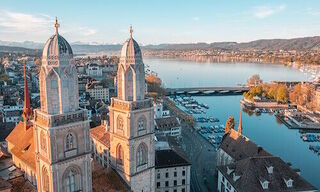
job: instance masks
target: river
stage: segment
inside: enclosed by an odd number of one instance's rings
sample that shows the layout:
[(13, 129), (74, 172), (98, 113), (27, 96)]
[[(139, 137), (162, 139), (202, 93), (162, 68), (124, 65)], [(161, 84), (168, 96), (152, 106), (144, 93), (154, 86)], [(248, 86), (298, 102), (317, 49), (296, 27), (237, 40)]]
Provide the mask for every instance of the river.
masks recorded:
[[(175, 59), (147, 58), (143, 61), (153, 71), (155, 71), (162, 80), (165, 87), (181, 87), (216, 86), (233, 86), (239, 84), (245, 84), (248, 77), (254, 74), (259, 74), (264, 81), (271, 81), (275, 80), (284, 81), (307, 81), (309, 77), (307, 74), (301, 72), (297, 69), (283, 65), (278, 64), (244, 63), (223, 63), (199, 62)], [(256, 143), (261, 146), (274, 155), (280, 157), (285, 161), (291, 163), (293, 168), (297, 168), (301, 169), (301, 175), (312, 184), (320, 189), (320, 156), (318, 156), (309, 149), (309, 143), (301, 141), (299, 130), (292, 130), (277, 121), (274, 115), (268, 114), (262, 114), (258, 116), (254, 114), (250, 116), (248, 113), (242, 113), (242, 120), (243, 134)], [(212, 116), (220, 119), (220, 122), (224, 124), (230, 115), (234, 116), (236, 121), (238, 122), (241, 106), (239, 101), (243, 96), (200, 96), (194, 98), (199, 102), (208, 104), (210, 108), (207, 112), (207, 116)]]

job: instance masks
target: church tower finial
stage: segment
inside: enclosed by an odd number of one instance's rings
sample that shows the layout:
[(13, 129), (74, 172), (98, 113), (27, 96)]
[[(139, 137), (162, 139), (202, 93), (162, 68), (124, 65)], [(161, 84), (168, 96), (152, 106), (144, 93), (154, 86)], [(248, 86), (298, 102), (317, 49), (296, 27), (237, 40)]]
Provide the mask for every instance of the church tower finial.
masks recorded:
[(238, 129), (238, 134), (241, 135), (242, 135), (242, 122), (241, 118), (242, 120), (241, 116), (241, 112), (240, 110), (240, 115)]
[(58, 29), (60, 26), (60, 24), (58, 22), (57, 16), (55, 20), (55, 25), (54, 25), (56, 29), (56, 34), (58, 34)]
[(130, 38), (132, 38), (133, 28), (132, 30), (132, 25), (130, 25)]
[(24, 102), (23, 115), (22, 113), (23, 119), (27, 130), (28, 126), (29, 128), (28, 124), (29, 119), (31, 119), (32, 115), (32, 110), (30, 104), (30, 100), (28, 86), (27, 82), (26, 69), (26, 61), (24, 61)]

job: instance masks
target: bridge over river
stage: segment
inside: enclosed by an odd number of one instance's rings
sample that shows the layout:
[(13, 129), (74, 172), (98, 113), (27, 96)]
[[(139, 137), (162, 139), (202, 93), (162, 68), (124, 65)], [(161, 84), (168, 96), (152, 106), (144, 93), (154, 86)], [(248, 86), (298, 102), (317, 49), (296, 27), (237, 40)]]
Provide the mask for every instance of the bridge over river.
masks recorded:
[(174, 95), (186, 94), (193, 95), (240, 95), (249, 90), (249, 87), (245, 86), (236, 86), (232, 87), (194, 87), (176, 88), (169, 88), (165, 89), (166, 93), (167, 96)]

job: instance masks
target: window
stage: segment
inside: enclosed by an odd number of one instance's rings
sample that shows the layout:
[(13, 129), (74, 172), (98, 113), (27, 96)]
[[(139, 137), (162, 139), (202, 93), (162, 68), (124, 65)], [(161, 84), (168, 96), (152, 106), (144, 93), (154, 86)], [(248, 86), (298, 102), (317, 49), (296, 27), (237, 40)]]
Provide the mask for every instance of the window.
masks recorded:
[(183, 188), (182, 187), (181, 192), (185, 192), (185, 188)]
[(76, 191), (75, 186), (75, 174), (73, 170), (70, 170), (67, 176), (66, 181), (66, 186), (67, 192), (74, 192)]
[(138, 121), (138, 130), (144, 130), (145, 128), (145, 120), (142, 118), (141, 117)]
[(160, 173), (157, 173), (157, 179), (160, 179)]
[(185, 185), (185, 179), (182, 179), (182, 185)]
[(75, 143), (75, 138), (73, 134), (72, 133), (68, 133), (66, 137), (66, 150), (71, 150), (75, 148), (76, 148)]
[(122, 165), (123, 165), (123, 154), (124, 156), (123, 150), (121, 145), (119, 144), (117, 148), (117, 160), (116, 158), (117, 164)]
[(177, 189), (174, 189), (174, 192), (177, 192)]
[(177, 180), (174, 180), (174, 186), (177, 186)]
[(223, 177), (222, 175), (222, 181), (224, 184), (225, 179), (224, 175)]
[(143, 165), (147, 163), (147, 148), (145, 144), (143, 143), (141, 143), (138, 148), (137, 153), (137, 166), (139, 166)]
[(170, 177), (169, 176), (169, 173), (167, 171), (166, 173), (166, 178)]
[(175, 171), (174, 173), (174, 177), (177, 177), (177, 172)]
[(160, 182), (157, 182), (157, 188), (160, 188)]
[(182, 176), (185, 176), (185, 170), (182, 171)]
[(119, 116), (118, 115), (117, 122), (117, 127), (119, 130), (123, 130), (124, 124), (123, 119)]
[(42, 170), (43, 180), (43, 191), (45, 192), (49, 192), (49, 177), (47, 169), (46, 169), (44, 166)]
[(46, 137), (43, 131), (41, 131), (40, 134), (40, 145), (42, 150), (46, 152), (47, 150), (46, 141)]
[(169, 186), (169, 182), (167, 180), (165, 183), (166, 188), (167, 187)]

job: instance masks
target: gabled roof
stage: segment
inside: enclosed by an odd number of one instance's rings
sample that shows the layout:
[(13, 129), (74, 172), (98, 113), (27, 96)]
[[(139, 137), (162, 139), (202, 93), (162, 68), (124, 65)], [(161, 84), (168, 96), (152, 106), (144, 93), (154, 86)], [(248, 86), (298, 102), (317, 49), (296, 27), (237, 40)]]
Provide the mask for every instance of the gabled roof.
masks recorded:
[(156, 169), (159, 168), (175, 167), (182, 166), (187, 166), (192, 164), (184, 157), (180, 154), (179, 154), (175, 151), (171, 149), (167, 149), (169, 150), (156, 150), (155, 153), (155, 165)]
[[(236, 162), (229, 165), (219, 166), (217, 168), (223, 175), (232, 185), (239, 192), (243, 191), (248, 192), (264, 191), (262, 188), (261, 182), (267, 181), (269, 182), (267, 191), (312, 191), (317, 189), (306, 181), (287, 164), (278, 157), (271, 156), (250, 157)], [(292, 187), (287, 187), (284, 179), (293, 179)], [(272, 173), (268, 173), (267, 167), (271, 167), (270, 166), (274, 167)]]
[(20, 121), (8, 136), (6, 139), (7, 142), (12, 144), (14, 146), (11, 150), (11, 153), (29, 166), (33, 169), (36, 170), (35, 161), (34, 138), (33, 140), (33, 129), (32, 125), (29, 129), (25, 129), (24, 123)]
[(177, 117), (173, 116), (171, 116), (167, 117), (159, 118), (155, 119), (156, 125), (158, 129), (163, 129), (165, 130), (170, 129), (175, 127), (179, 127), (180, 125), (179, 120), (178, 122)]
[(97, 140), (107, 147), (110, 147), (110, 135), (106, 130), (106, 129), (105, 125), (100, 125), (91, 129), (90, 130), (90, 136), (95, 139)]
[(261, 147), (260, 147), (243, 135), (239, 134), (238, 132), (231, 128), (230, 132), (224, 135), (220, 146), (220, 149), (224, 150), (224, 151), (232, 157), (236, 161), (250, 157), (259, 156), (271, 156), (271, 154), (266, 151)]

